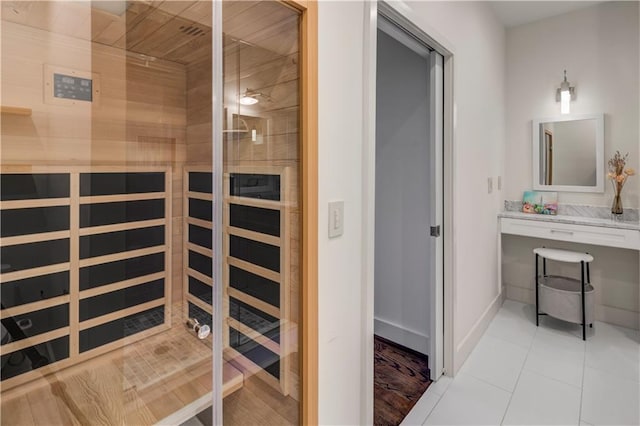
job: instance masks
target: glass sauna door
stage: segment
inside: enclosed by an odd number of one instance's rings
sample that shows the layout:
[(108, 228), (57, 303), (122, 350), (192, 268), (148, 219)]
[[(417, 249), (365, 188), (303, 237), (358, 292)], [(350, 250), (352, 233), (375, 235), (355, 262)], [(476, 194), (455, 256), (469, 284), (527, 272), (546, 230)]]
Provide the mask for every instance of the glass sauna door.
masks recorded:
[(280, 2), (229, 1), (222, 4), (224, 81), (222, 210), (223, 354), (225, 373), (240, 371), (244, 384), (223, 400), (224, 425), (283, 425), (299, 423), (300, 385), (299, 339), (300, 309), (300, 142), (300, 13)]
[[(212, 340), (206, 329), (212, 325), (211, 88), (212, 4), (205, 1), (2, 1), (1, 50), (0, 242), (1, 354), (1, 421), (3, 425), (180, 424), (222, 396), (212, 394)], [(231, 392), (243, 380), (238, 369), (223, 392)]]

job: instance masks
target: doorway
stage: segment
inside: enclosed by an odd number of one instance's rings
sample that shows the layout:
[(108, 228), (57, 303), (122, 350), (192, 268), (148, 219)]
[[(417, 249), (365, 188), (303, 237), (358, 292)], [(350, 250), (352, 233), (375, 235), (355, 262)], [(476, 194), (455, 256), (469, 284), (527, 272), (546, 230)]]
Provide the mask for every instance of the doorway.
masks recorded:
[(443, 240), (442, 236), (443, 200), (443, 126), (444, 104), (443, 57), (435, 51), (416, 33), (381, 11), (377, 20), (376, 65), (375, 200), (374, 301), (374, 424), (399, 424), (432, 382), (442, 374), (443, 352)]

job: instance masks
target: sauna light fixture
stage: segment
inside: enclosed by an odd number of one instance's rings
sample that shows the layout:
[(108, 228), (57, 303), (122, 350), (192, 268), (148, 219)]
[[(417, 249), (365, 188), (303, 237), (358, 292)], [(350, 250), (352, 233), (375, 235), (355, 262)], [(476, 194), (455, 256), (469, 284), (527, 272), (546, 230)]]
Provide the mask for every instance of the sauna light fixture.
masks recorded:
[(570, 114), (570, 102), (576, 98), (575, 91), (575, 87), (570, 86), (570, 84), (567, 80), (566, 70), (564, 70), (564, 79), (561, 83), (560, 87), (556, 91), (556, 102), (561, 102), (561, 114)]
[(118, 16), (122, 16), (128, 8), (128, 2), (121, 0), (115, 1), (91, 1), (91, 8), (98, 9), (111, 14)]
[(245, 106), (252, 105), (253, 105), (259, 102), (259, 100), (252, 96), (249, 96), (245, 94), (240, 98), (239, 103), (242, 105), (247, 105)]
[(268, 102), (272, 102), (272, 98), (268, 95), (258, 91), (247, 88), (244, 93), (240, 95), (239, 102), (242, 105), (254, 105), (258, 103), (260, 99), (259, 98), (265, 99)]

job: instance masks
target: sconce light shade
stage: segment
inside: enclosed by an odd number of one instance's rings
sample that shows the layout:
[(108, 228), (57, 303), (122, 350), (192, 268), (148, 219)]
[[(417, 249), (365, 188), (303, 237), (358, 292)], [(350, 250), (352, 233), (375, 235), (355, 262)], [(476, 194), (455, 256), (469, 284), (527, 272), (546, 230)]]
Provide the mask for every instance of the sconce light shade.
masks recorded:
[(253, 105), (259, 102), (255, 97), (244, 95), (239, 99), (239, 103), (242, 105)]
[(561, 83), (560, 87), (556, 91), (556, 102), (561, 102), (561, 114), (570, 114), (570, 102), (576, 98), (575, 93), (575, 87), (570, 86), (570, 83), (567, 81), (566, 70), (564, 72), (564, 79)]

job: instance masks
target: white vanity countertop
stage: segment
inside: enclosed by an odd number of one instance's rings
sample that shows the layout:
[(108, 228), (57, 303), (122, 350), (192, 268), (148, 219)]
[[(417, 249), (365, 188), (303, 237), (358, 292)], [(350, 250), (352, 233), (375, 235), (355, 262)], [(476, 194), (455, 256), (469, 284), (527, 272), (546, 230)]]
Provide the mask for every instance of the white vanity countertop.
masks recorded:
[(511, 211), (503, 211), (498, 214), (499, 217), (506, 218), (520, 219), (536, 221), (540, 221), (556, 223), (563, 223), (579, 225), (586, 225), (622, 229), (626, 229), (640, 231), (640, 222), (623, 221), (619, 221), (611, 219), (607, 219), (587, 217), (562, 215), (547, 215), (535, 214)]

